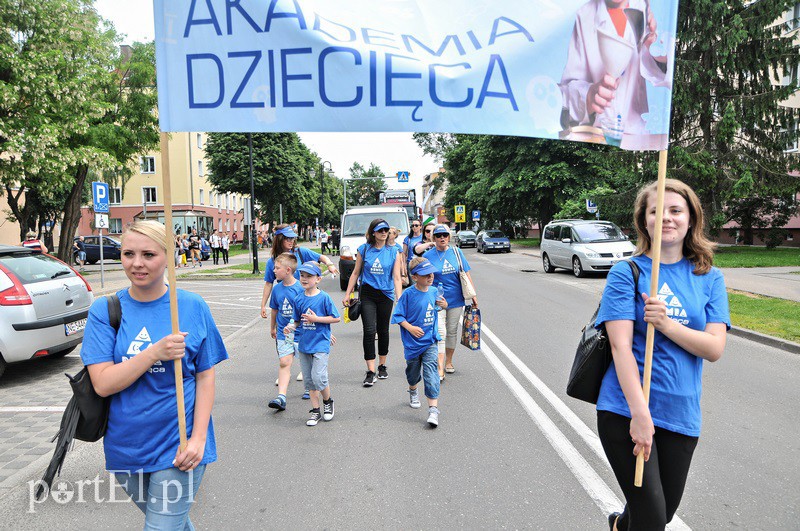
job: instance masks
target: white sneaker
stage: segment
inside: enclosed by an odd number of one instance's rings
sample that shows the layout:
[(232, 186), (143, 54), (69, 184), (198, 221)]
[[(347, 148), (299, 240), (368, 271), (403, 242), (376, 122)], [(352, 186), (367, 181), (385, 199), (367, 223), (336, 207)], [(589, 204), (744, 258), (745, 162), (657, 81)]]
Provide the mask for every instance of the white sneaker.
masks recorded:
[(409, 404), (411, 408), (417, 409), (421, 407), (419, 397), (419, 393), (418, 389), (409, 389), (408, 392), (410, 396)]
[(298, 373), (296, 380), (297, 381), (303, 381), (303, 373), (301, 372), (302, 373)]
[(431, 406), (429, 409), (429, 416), (426, 422), (433, 428), (438, 427), (439, 423), (439, 411), (437, 407)]

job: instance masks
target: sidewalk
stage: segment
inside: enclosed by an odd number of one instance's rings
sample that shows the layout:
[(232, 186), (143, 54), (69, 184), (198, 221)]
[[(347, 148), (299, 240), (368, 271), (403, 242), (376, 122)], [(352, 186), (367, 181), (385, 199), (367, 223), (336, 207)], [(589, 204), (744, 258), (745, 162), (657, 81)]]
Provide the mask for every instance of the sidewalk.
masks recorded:
[[(726, 287), (733, 290), (800, 302), (800, 266), (794, 267), (738, 268), (721, 268), (725, 279)], [(732, 327), (730, 333), (764, 344), (795, 353), (800, 354), (800, 344), (739, 327)], [(541, 260), (541, 251), (537, 248), (522, 248), (522, 254)]]

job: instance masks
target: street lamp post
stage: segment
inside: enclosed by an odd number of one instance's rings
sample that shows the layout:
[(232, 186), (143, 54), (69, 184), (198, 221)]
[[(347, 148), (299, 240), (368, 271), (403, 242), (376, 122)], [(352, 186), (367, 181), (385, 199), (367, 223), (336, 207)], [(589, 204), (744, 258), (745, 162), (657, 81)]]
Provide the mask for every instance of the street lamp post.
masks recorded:
[[(321, 207), (319, 219), (320, 219), (320, 226), (322, 230), (324, 230), (325, 224), (324, 201), (325, 189), (324, 178), (326, 170), (325, 165), (327, 165), (327, 172), (333, 172), (330, 161), (322, 161), (320, 164), (321, 197)], [(315, 171), (311, 170), (309, 173), (312, 178), (316, 177), (315, 176)]]
[(255, 226), (255, 212), (254, 203), (255, 199), (254, 188), (253, 161), (252, 134), (248, 133), (249, 172), (251, 193), (250, 202), (250, 240), (253, 262), (253, 274), (259, 274), (257, 242), (257, 238)]

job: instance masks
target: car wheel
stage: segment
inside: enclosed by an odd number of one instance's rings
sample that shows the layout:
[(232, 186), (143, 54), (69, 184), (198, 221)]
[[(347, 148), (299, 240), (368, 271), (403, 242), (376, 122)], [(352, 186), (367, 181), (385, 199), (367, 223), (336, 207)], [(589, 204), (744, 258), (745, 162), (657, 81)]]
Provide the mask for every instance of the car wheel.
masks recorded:
[(1, 354), (0, 357), (0, 376), (1, 378), (6, 368), (7, 364), (3, 358)]
[(576, 277), (581, 278), (586, 276), (579, 258), (575, 255), (572, 262), (573, 266), (573, 273)]
[(542, 257), (543, 269), (545, 273), (551, 273), (555, 272), (556, 268), (554, 267), (550, 261), (549, 256), (545, 253), (543, 253)]
[(96, 260), (87, 260), (86, 263), (90, 265), (92, 265), (96, 264), (98, 260), (94, 259)]

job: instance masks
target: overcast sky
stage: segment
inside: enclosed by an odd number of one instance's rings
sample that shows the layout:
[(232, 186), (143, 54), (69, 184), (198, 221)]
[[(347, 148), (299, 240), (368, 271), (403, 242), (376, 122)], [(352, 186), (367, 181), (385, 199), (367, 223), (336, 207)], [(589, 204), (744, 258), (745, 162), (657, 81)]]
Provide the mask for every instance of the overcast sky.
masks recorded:
[[(438, 161), (424, 155), (413, 140), (411, 133), (300, 133), (303, 142), (323, 160), (330, 162), (335, 174), (340, 177), (349, 176), (349, 169), (354, 162), (359, 162), (367, 169), (372, 162), (378, 165), (386, 175), (394, 175), (399, 171), (411, 171), (411, 183), (421, 194), (421, 185), (424, 175), (438, 171)], [(95, 0), (95, 6), (102, 17), (110, 21), (115, 27), (118, 33), (125, 34), (124, 44), (138, 41), (153, 41), (154, 35), (153, 0)], [(391, 188), (407, 188), (394, 181), (389, 181)]]

